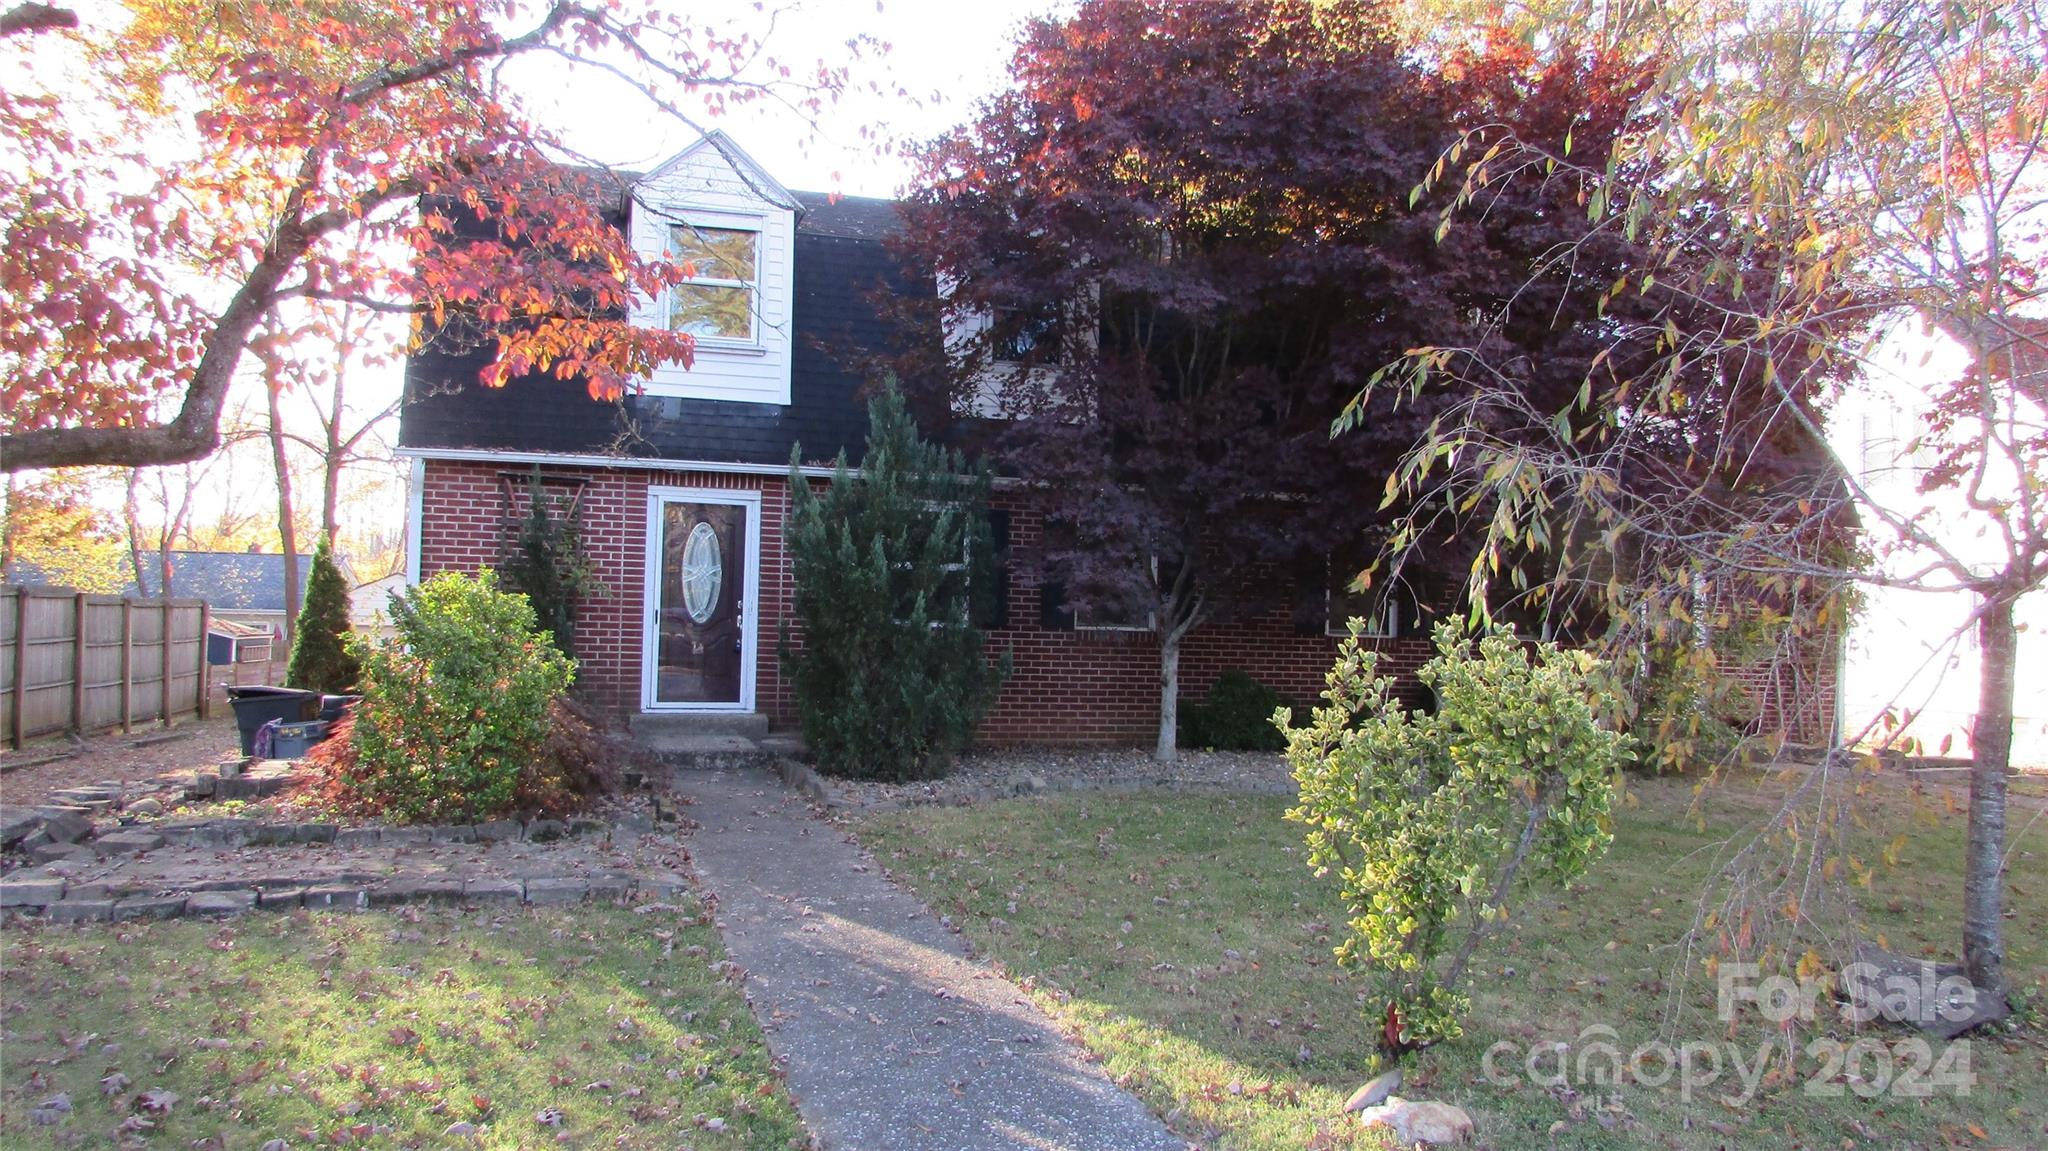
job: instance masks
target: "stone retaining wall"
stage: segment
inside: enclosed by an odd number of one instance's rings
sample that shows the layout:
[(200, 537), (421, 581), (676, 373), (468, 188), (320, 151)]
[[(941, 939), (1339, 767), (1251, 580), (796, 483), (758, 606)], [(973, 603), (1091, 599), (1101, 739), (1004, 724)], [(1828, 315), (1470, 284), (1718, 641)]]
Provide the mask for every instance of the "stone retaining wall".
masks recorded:
[(586, 899), (630, 902), (642, 899), (672, 899), (689, 891), (688, 880), (676, 874), (649, 876), (616, 874), (593, 876), (540, 876), (525, 878), (439, 876), (363, 876), (275, 877), (257, 881), (225, 879), (194, 883), (177, 892), (149, 891), (144, 885), (109, 881), (75, 884), (61, 878), (12, 876), (0, 880), (0, 915), (38, 915), (51, 924), (176, 918), (183, 916), (235, 916), (252, 910), (331, 909), (362, 909), (414, 903), (558, 905), (580, 903)]

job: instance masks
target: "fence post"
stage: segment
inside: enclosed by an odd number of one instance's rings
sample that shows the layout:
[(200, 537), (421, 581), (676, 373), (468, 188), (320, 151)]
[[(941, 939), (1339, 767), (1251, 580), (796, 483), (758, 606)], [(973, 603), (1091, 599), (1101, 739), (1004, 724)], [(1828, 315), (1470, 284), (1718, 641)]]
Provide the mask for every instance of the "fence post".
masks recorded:
[(210, 601), (201, 605), (199, 622), (197, 708), (198, 717), (203, 721), (211, 718), (211, 685), (209, 679)]
[(13, 747), (20, 750), (25, 744), (25, 711), (27, 662), (26, 658), (27, 646), (26, 626), (28, 619), (28, 592), (18, 587), (15, 591), (15, 630), (13, 658), (11, 741)]
[(120, 693), (121, 727), (124, 734), (132, 734), (133, 640), (133, 601), (124, 595), (121, 604), (121, 653), (120, 662), (121, 672)]
[(81, 735), (85, 732), (86, 692), (85, 674), (88, 662), (88, 594), (81, 592), (74, 597), (74, 625), (75, 629), (71, 700), (72, 730)]
[(162, 727), (173, 727), (172, 692), (174, 680), (174, 618), (172, 600), (167, 596), (162, 600), (160, 608), (162, 625), (161, 640), (161, 694)]

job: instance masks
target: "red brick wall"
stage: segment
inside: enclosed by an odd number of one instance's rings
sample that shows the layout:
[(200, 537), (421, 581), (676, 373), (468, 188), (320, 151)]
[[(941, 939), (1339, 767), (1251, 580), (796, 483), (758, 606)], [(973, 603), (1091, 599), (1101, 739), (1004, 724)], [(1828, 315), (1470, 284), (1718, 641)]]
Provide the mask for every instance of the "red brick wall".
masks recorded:
[[(981, 730), (982, 740), (992, 743), (1132, 744), (1151, 742), (1157, 735), (1160, 672), (1158, 639), (1151, 633), (1089, 629), (1047, 630), (1039, 626), (1040, 600), (1029, 557), (1039, 542), (1042, 521), (1030, 511), (1013, 507), (1010, 534), (1013, 561), (1007, 626), (990, 633), (991, 648), (1012, 651), (1014, 673)], [(1297, 703), (1316, 703), (1336, 655), (1338, 638), (1297, 633), (1290, 608), (1285, 602), (1257, 616), (1210, 623), (1183, 639), (1178, 691), (1182, 701), (1200, 701), (1223, 670), (1237, 667)], [(1426, 636), (1378, 640), (1382, 671), (1406, 675), (1427, 659), (1430, 650)]]
[(1827, 746), (1832, 739), (1838, 699), (1837, 642), (1801, 644), (1799, 650), (1785, 657), (1738, 667), (1730, 673), (1748, 696), (1756, 712), (1748, 727), (1752, 733), (1810, 746)]
[[(582, 523), (587, 551), (609, 596), (585, 600), (579, 607), (576, 644), (579, 661), (578, 688), (599, 705), (623, 714), (638, 711), (641, 699), (641, 650), (643, 642), (648, 489), (652, 485), (761, 492), (760, 640), (758, 644), (757, 705), (774, 715), (788, 712), (787, 695), (776, 672), (775, 635), (788, 610), (790, 583), (782, 555), (782, 525), (787, 506), (786, 483), (782, 478), (624, 468), (549, 468), (545, 472), (552, 492), (556, 481), (582, 481)], [(524, 480), (530, 469), (517, 464), (427, 460), (422, 501), (421, 577), (445, 570), (471, 571), (500, 562), (508, 525), (526, 510)]]
[[(650, 485), (762, 492), (757, 704), (779, 726), (795, 725), (794, 702), (777, 669), (777, 636), (789, 612), (793, 585), (781, 546), (788, 485), (780, 478), (625, 468), (548, 468), (549, 481), (582, 481), (585, 545), (610, 596), (582, 604), (578, 624), (579, 688), (601, 706), (626, 714), (640, 706), (648, 489)], [(1013, 562), (1007, 626), (991, 633), (991, 648), (1011, 650), (1015, 670), (981, 731), (988, 743), (1142, 744), (1156, 736), (1159, 671), (1157, 640), (1149, 633), (1045, 629), (1039, 626), (1039, 594), (1028, 557), (1038, 538), (1038, 518), (1016, 510), (1011, 527)], [(427, 460), (422, 501), (421, 575), (491, 566), (499, 563), (507, 528), (525, 510), (524, 465)], [(1204, 627), (1184, 640), (1180, 676), (1181, 699), (1200, 700), (1223, 669), (1238, 667), (1300, 703), (1316, 700), (1335, 655), (1336, 638), (1297, 635), (1288, 608), (1280, 606), (1262, 616)], [(1411, 672), (1429, 653), (1425, 638), (1382, 640), (1386, 671)]]

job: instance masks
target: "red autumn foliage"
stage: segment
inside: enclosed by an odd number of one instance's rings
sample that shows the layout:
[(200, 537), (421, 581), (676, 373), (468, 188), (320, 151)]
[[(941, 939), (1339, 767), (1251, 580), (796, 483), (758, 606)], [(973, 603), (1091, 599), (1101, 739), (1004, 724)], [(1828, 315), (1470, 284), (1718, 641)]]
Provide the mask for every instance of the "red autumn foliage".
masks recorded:
[[(495, 353), (482, 384), (533, 371), (583, 381), (593, 397), (614, 397), (657, 364), (690, 359), (688, 336), (626, 324), (627, 298), (659, 291), (683, 275), (674, 261), (637, 252), (608, 217), (609, 173), (562, 166), (578, 152), (541, 122), (506, 65), (550, 60), (638, 91), (647, 118), (695, 126), (689, 116), (765, 95), (812, 113), (846, 87), (847, 71), (831, 64), (796, 73), (765, 55), (759, 35), (702, 26), (655, 0), (338, 0), (322, 4), (232, 0), (207, 5), (204, 20), (176, 0), (133, 0), (124, 19), (32, 24), (0, 39), (0, 61), (11, 78), (0, 99), (0, 469), (90, 464), (155, 465), (200, 458), (215, 449), (225, 395), (253, 339), (308, 302), (347, 302), (442, 323), (466, 316), (489, 331)], [(483, 235), (451, 235), (451, 209), (485, 223)]]
[[(560, 697), (549, 706), (550, 731), (536, 759), (520, 774), (513, 809), (521, 815), (560, 816), (587, 808), (596, 799), (619, 788), (624, 772), (630, 769), (652, 776), (662, 769), (659, 760), (587, 706), (569, 697)], [(314, 747), (303, 759), (311, 770), (306, 785), (310, 798), (327, 809), (372, 818), (383, 813), (364, 803), (362, 793), (347, 786), (346, 780), (358, 767), (352, 741), (353, 718), (345, 716), (331, 728), (329, 738)]]

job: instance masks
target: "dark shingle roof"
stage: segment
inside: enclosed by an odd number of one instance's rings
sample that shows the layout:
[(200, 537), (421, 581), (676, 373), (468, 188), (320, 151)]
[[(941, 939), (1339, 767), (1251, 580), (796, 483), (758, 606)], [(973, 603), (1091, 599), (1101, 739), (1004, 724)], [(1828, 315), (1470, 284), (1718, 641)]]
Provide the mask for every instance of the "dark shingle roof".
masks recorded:
[(897, 201), (880, 198), (842, 196), (826, 193), (793, 192), (803, 209), (797, 225), (799, 232), (848, 238), (882, 240), (900, 230), (902, 223)]
[(714, 463), (787, 464), (793, 444), (801, 444), (806, 461), (829, 461), (842, 449), (857, 462), (867, 429), (863, 391), (866, 359), (889, 348), (896, 337), (877, 310), (877, 294), (901, 296), (934, 291), (930, 278), (906, 276), (881, 241), (897, 224), (894, 201), (797, 192), (804, 207), (795, 233), (791, 398), (787, 406), (631, 394), (614, 404), (591, 401), (581, 381), (564, 381), (538, 374), (514, 379), (502, 388), (485, 389), (476, 381), (489, 356), (487, 348), (462, 349), (432, 340), (408, 360), (407, 401), (400, 415), (400, 445), (410, 449), (452, 448), (695, 460)]
[[(189, 551), (172, 550), (171, 592), (175, 597), (206, 599), (213, 611), (284, 612), (286, 605), (283, 554)], [(150, 582), (146, 590), (138, 589), (132, 581), (123, 589), (123, 596), (149, 596), (161, 592), (156, 583), (159, 566), (156, 552), (144, 552), (143, 563)], [(310, 572), (312, 555), (299, 555), (297, 576), (302, 597)]]

